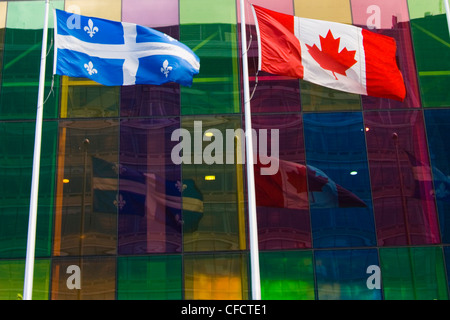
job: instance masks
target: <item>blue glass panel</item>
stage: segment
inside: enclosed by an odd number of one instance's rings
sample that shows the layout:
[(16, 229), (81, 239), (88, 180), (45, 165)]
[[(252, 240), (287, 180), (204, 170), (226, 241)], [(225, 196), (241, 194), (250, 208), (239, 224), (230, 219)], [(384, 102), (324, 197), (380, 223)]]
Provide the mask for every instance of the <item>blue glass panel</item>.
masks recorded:
[(370, 246), (375, 244), (374, 220), (372, 206), (363, 120), (360, 112), (352, 113), (318, 113), (304, 114), (304, 132), (305, 138), (306, 160), (308, 167), (308, 184), (314, 247)]
[[(380, 300), (382, 297), (381, 287), (378, 286), (380, 279), (376, 279), (379, 274), (379, 267), (377, 251), (374, 248), (365, 250), (349, 250), (327, 251), (315, 251), (315, 270), (317, 281), (318, 300)], [(378, 271), (371, 271), (378, 268)]]
[(440, 228), (442, 243), (450, 243), (450, 198), (450, 151), (447, 140), (448, 134), (450, 127), (450, 110), (446, 109), (442, 110), (424, 110), (431, 165), (438, 213)]

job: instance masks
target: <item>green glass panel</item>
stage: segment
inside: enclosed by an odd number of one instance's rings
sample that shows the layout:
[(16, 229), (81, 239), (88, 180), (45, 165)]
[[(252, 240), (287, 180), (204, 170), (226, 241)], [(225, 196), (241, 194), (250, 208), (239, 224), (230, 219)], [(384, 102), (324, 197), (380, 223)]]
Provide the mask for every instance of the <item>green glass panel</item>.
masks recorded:
[(446, 107), (450, 106), (450, 96), (448, 92), (450, 85), (450, 61), (449, 57), (450, 47), (450, 38), (443, 0), (432, 0), (428, 1), (416, 0), (408, 0), (411, 26), (416, 62), (419, 78), (420, 89), (423, 107)]
[(384, 296), (386, 300), (447, 300), (448, 296), (445, 269), (441, 247), (416, 247), (414, 248), (380, 248), (380, 254), (381, 270)]
[[(42, 30), (44, 23), (45, 1), (22, 1), (8, 3), (6, 30), (3, 57), (2, 86), (0, 100), (0, 119), (34, 119), (36, 115), (42, 42)], [(59, 82), (56, 76), (53, 91), (51, 91), (53, 60), (53, 47), (51, 43), (53, 28), (53, 12), (51, 9), (49, 13), (48, 46), (48, 53), (46, 63), (46, 73), (44, 99), (46, 99), (43, 110), (44, 118), (57, 118)], [(51, 6), (62, 9), (64, 1), (53, 1)]]
[[(197, 217), (198, 227), (188, 229), (184, 228), (183, 243), (184, 251), (216, 251), (244, 249), (245, 234), (244, 227), (244, 203), (239, 200), (239, 196), (243, 194), (242, 176), (243, 172), (242, 165), (236, 164), (235, 158), (239, 151), (235, 149), (234, 130), (241, 127), (241, 117), (237, 115), (225, 117), (214, 116), (194, 117), (183, 117), (181, 126), (185, 133), (179, 146), (187, 146), (182, 151), (184, 156), (190, 149), (191, 157), (184, 157), (182, 165), (182, 176), (184, 180), (192, 178), (203, 197), (203, 215)], [(205, 140), (207, 131), (212, 131), (214, 135), (210, 137), (211, 141)], [(184, 209), (183, 215), (191, 214)], [(235, 164), (230, 163), (230, 158), (226, 157), (230, 157)], [(231, 136), (231, 138), (227, 136), (227, 130)], [(226, 146), (231, 143), (231, 147)]]
[(236, 253), (231, 254), (214, 254), (192, 255), (186, 255), (183, 261), (185, 294), (184, 299), (189, 300), (245, 300), (249, 299), (249, 294), (248, 289), (250, 286), (247, 271), (249, 267), (246, 254)]
[(194, 51), (200, 57), (200, 73), (194, 77), (193, 87), (181, 87), (181, 114), (197, 114), (239, 113), (239, 105), (237, 39), (236, 5), (234, 0), (218, 1), (212, 7), (209, 0), (181, 0), (180, 5), (180, 40)]
[[(18, 123), (14, 122), (7, 123), (0, 123), (0, 182), (0, 221), (0, 257), (5, 258), (25, 257), (27, 239), (29, 208), (33, 162), (35, 127), (35, 122)], [(43, 125), (39, 185), (36, 256), (50, 256), (52, 217), (54, 201), (57, 129), (57, 122), (44, 122)]]
[(182, 299), (182, 261), (181, 256), (159, 256), (137, 257), (120, 257), (118, 260), (118, 274), (117, 278), (118, 286), (118, 300), (177, 300)]
[(263, 300), (314, 300), (314, 276), (312, 254), (310, 251), (287, 251), (283, 252), (260, 252), (261, 296)]
[(219, 23), (232, 24), (236, 23), (236, 0), (224, 0), (216, 1), (213, 6), (209, 0), (179, 0), (180, 14), (180, 24), (215, 24)]
[[(24, 279), (25, 269), (25, 260), (7, 260), (1, 261), (0, 259), (0, 300), (22, 300), (23, 296)], [(35, 260), (34, 269), (33, 283), (32, 300), (48, 300), (49, 296), (50, 272), (50, 260), (39, 260)]]

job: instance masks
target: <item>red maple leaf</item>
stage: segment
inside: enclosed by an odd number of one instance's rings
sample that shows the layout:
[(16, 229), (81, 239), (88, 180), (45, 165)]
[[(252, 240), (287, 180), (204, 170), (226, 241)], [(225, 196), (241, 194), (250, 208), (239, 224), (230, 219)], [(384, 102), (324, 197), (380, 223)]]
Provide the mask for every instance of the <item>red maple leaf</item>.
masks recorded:
[(357, 50), (348, 51), (346, 47), (339, 53), (340, 38), (335, 39), (330, 29), (324, 39), (321, 35), (320, 40), (322, 51), (317, 47), (315, 43), (313, 47), (306, 44), (308, 51), (311, 55), (323, 69), (331, 71), (337, 80), (336, 73), (346, 76), (346, 70), (353, 66), (357, 62), (354, 58)]
[(296, 190), (298, 194), (302, 193), (307, 191), (306, 174), (306, 167), (302, 166), (301, 168), (297, 168), (296, 167), (294, 171), (287, 171), (286, 174), (288, 178), (287, 180)]

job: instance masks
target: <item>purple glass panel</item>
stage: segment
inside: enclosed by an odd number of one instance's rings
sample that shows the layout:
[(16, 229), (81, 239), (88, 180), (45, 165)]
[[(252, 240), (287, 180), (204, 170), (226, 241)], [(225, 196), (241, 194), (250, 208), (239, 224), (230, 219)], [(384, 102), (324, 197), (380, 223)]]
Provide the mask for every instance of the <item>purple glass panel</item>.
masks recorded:
[[(308, 207), (307, 188), (305, 172), (301, 170), (305, 163), (305, 152), (303, 138), (303, 123), (301, 115), (296, 114), (288, 115), (257, 115), (252, 117), (252, 126), (256, 133), (257, 139), (253, 142), (258, 148), (258, 156), (265, 155), (276, 157), (274, 146), (279, 146), (279, 164), (274, 175), (263, 175), (259, 166), (255, 166), (255, 175), (259, 246), (260, 250), (271, 250), (305, 248), (311, 248), (311, 241), (310, 216)], [(298, 196), (294, 200), (304, 204), (304, 206), (291, 206), (282, 200), (291, 194)], [(267, 152), (262, 151), (264, 133), (263, 129), (267, 129)], [(290, 183), (297, 188), (293, 194), (290, 188), (285, 182), (290, 179)], [(273, 130), (279, 130), (279, 139), (277, 140)]]
[(424, 126), (423, 115), (421, 111), (408, 111), (396, 112), (390, 111), (388, 112), (366, 112), (365, 117), (366, 134), (376, 228), (377, 232), (378, 244), (382, 246), (435, 244), (440, 242), (436, 209), (434, 198), (432, 197), (433, 191)]
[(362, 96), (363, 110), (384, 109), (415, 108), (419, 108), (421, 104), (412, 43), (408, 9), (406, 0), (393, 1), (391, 0), (351, 0), (353, 21), (353, 24), (368, 30), (394, 38), (397, 44), (397, 63), (403, 75), (407, 93), (405, 100), (401, 102), (390, 99)]
[(158, 86), (154, 85), (143, 85), (125, 86), (121, 87), (121, 100), (120, 111), (121, 117), (171, 116), (176, 116), (180, 114), (180, 86), (177, 84), (171, 83)]
[[(133, 212), (119, 212), (118, 243), (118, 254), (136, 254), (160, 252), (179, 252), (181, 248), (181, 210), (171, 207), (167, 203), (169, 193), (166, 184), (171, 181), (179, 181), (181, 177), (180, 167), (173, 164), (171, 160), (171, 151), (177, 142), (171, 142), (171, 135), (174, 130), (180, 127), (179, 119), (167, 119), (129, 120), (123, 120), (121, 124), (120, 147), (120, 161), (121, 169), (134, 173), (134, 178), (126, 179), (125, 175), (119, 181), (119, 195), (131, 190), (134, 194), (126, 201), (133, 201)], [(181, 196), (178, 200), (181, 204)]]

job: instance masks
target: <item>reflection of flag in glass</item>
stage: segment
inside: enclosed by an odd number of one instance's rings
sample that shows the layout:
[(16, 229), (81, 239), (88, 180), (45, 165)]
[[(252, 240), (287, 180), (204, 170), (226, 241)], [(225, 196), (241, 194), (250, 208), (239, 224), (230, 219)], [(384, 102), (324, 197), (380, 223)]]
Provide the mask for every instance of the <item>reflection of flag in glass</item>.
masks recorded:
[(450, 178), (443, 173), (438, 169), (425, 164), (419, 160), (412, 154), (405, 150), (406, 155), (407, 154), (409, 162), (411, 165), (415, 184), (413, 196), (417, 198), (430, 199), (433, 194), (433, 181), (434, 184), (436, 200), (438, 200), (450, 202)]
[(146, 206), (149, 201), (155, 202), (166, 207), (166, 223), (174, 226), (183, 224), (184, 231), (193, 231), (197, 229), (199, 221), (203, 215), (203, 199), (202, 195), (198, 190), (193, 180), (173, 181), (164, 180), (154, 174), (146, 174), (128, 167), (116, 164), (97, 158), (93, 157), (93, 210), (97, 212), (117, 212), (120, 214), (129, 214), (141, 216), (145, 216), (147, 212)]
[[(367, 205), (358, 197), (348, 190), (337, 184), (324, 173), (320, 170), (311, 166), (306, 166), (292, 162), (279, 160), (279, 171), (274, 175), (259, 175), (260, 170), (255, 170), (255, 178), (256, 198), (257, 206), (275, 207), (295, 209), (324, 208), (367, 207)], [(260, 163), (256, 167), (262, 168)]]

